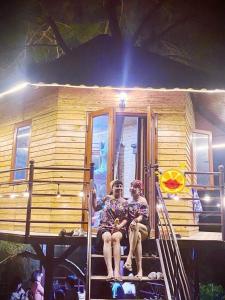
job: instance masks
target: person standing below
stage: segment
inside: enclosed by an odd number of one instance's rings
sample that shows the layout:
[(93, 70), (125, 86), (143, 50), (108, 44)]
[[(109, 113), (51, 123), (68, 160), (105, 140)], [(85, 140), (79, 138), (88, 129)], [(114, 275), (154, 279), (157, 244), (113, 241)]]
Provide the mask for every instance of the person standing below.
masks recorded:
[(78, 294), (77, 289), (75, 285), (76, 285), (76, 277), (75, 279), (74, 275), (68, 275), (65, 280), (65, 300), (78, 300)]
[[(107, 269), (107, 281), (122, 281), (120, 273), (120, 253), (121, 248), (120, 244), (121, 240), (125, 237), (126, 233), (127, 215), (127, 201), (122, 197), (123, 189), (123, 184), (120, 180), (116, 180), (111, 183), (111, 190), (110, 194), (105, 197), (101, 203), (97, 203), (96, 194), (93, 198), (93, 208), (96, 210), (102, 210), (99, 229), (98, 230), (97, 237), (98, 241), (103, 242), (103, 253)], [(114, 266), (114, 272), (112, 266), (112, 250), (113, 248)]]
[(43, 273), (41, 271), (37, 270), (33, 272), (31, 278), (31, 287), (30, 292), (33, 298), (30, 299), (35, 300), (44, 300), (44, 289), (42, 285), (41, 286), (41, 282), (43, 275)]
[(128, 219), (129, 249), (129, 253), (126, 261), (124, 266), (128, 271), (132, 272), (132, 259), (135, 254), (135, 258), (137, 267), (137, 272), (136, 277), (141, 280), (143, 276), (142, 263), (142, 240), (146, 239), (149, 235), (150, 231), (149, 218), (149, 209), (147, 201), (142, 195), (143, 185), (140, 180), (134, 180), (131, 184), (130, 190), (132, 198), (128, 203)]
[(22, 281), (20, 277), (15, 277), (12, 284), (12, 291), (13, 291), (10, 297), (10, 300), (24, 300), (26, 299), (26, 295), (24, 289), (22, 287)]

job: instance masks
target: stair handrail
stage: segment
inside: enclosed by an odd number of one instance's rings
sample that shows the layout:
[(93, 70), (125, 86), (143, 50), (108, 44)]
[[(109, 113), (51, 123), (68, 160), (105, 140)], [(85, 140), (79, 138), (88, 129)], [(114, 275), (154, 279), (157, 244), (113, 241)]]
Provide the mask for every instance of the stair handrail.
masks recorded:
[(192, 299), (190, 286), (188, 280), (184, 267), (177, 240), (176, 235), (169, 217), (169, 214), (164, 200), (161, 192), (160, 187), (158, 182), (156, 182), (157, 206), (156, 210), (158, 219), (158, 224), (159, 238), (157, 242), (158, 249), (161, 254), (162, 266), (164, 269), (166, 280), (168, 280), (168, 285), (165, 281), (168, 299), (172, 294), (173, 299), (188, 300)]

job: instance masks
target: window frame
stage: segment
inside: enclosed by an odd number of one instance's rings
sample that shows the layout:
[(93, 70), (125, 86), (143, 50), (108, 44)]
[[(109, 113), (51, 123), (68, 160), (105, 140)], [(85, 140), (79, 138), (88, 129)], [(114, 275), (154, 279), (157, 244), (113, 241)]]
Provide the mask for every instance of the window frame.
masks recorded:
[[(194, 133), (208, 135), (208, 149), (209, 167), (209, 172), (213, 172), (213, 158), (212, 139), (212, 133), (211, 131), (196, 129), (195, 128), (192, 132), (192, 136), (191, 151), (191, 156), (192, 172), (198, 172), (196, 168), (196, 165), (194, 161), (194, 154), (193, 139), (193, 135)], [(213, 175), (209, 175), (209, 185), (212, 186), (214, 185), (214, 177)], [(197, 178), (196, 180), (193, 174), (191, 179), (192, 183), (196, 183), (197, 185)], [(198, 190), (198, 187), (197, 188)]]
[[(32, 122), (31, 120), (27, 120), (15, 124), (14, 127), (13, 145), (12, 150), (11, 168), (13, 170), (15, 169), (16, 156), (17, 146), (17, 139), (18, 129), (21, 128), (28, 126), (32, 129)], [(26, 172), (25, 179), (14, 179), (15, 170), (10, 172), (10, 181), (20, 181), (25, 180), (27, 179), (27, 175), (28, 173), (26, 169)], [(26, 168), (28, 165), (30, 154), (30, 149), (31, 135), (31, 131), (30, 129), (30, 134), (28, 142), (28, 155), (27, 157)]]

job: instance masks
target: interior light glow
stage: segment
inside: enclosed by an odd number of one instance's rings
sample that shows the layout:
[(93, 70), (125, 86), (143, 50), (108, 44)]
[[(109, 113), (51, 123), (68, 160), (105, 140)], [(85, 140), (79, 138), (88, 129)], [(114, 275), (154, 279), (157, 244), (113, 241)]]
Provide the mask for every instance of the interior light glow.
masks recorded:
[(10, 94), (14, 92), (18, 91), (24, 88), (28, 85), (30, 84), (27, 82), (23, 82), (16, 85), (16, 86), (0, 94), (0, 98), (8, 94)]
[(179, 201), (180, 199), (178, 195), (175, 195), (173, 198), (173, 200)]
[(203, 199), (207, 202), (211, 200), (210, 196), (209, 195), (205, 195)]
[[(215, 149), (221, 149), (225, 148), (225, 143), (220, 143), (222, 144), (216, 144), (212, 145), (212, 148)], [(210, 148), (207, 146), (198, 146), (200, 147), (196, 147), (196, 150), (200, 151), (198, 150), (204, 150)]]
[(212, 145), (212, 148), (225, 148), (225, 143), (221, 143), (223, 144), (218, 144)]
[(219, 202), (216, 206), (219, 207), (221, 206)]

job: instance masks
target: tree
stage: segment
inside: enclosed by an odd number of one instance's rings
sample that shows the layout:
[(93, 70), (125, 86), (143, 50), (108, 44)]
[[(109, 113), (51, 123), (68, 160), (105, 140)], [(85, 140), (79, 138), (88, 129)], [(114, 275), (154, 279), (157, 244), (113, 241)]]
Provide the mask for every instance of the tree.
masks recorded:
[(225, 25), (223, 21), (225, 16), (225, 2), (221, 0), (194, 1), (166, 0), (85, 0), (81, 1), (77, 0), (13, 0), (1, 3), (0, 15), (1, 33), (0, 60), (0, 78), (7, 73), (12, 73), (20, 66), (32, 62), (47, 62), (65, 55), (70, 55), (71, 50), (75, 48), (100, 34), (110, 34), (116, 43), (127, 41), (133, 46), (141, 47), (150, 51), (183, 63), (192, 66), (223, 76), (224, 62), (223, 55), (225, 48), (225, 41), (224, 37)]

